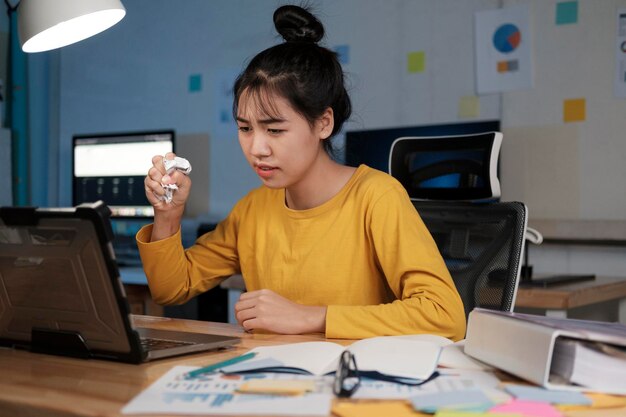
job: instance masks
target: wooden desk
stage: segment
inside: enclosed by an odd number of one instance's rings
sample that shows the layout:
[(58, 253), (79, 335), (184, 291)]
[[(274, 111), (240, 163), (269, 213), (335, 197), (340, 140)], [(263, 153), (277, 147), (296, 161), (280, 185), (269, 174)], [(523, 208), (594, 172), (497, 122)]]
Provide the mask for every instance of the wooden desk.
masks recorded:
[[(124, 405), (172, 367), (178, 365), (194, 365), (198, 366), (220, 361), (240, 354), (257, 346), (299, 342), (325, 340), (321, 334), (293, 336), (245, 333), (238, 325), (144, 316), (135, 316), (135, 324), (161, 329), (205, 332), (242, 337), (242, 342), (235, 347), (227, 350), (185, 356), (138, 365), (134, 365), (98, 360), (84, 360), (32, 353), (0, 348), (0, 417), (46, 417), (79, 416), (122, 417), (120, 411)], [(563, 413), (568, 417), (602, 417), (626, 415), (626, 409), (603, 410), (599, 409)], [(347, 345), (352, 341), (335, 339), (332, 341)], [(429, 416), (416, 413), (415, 416)], [(510, 378), (502, 373), (501, 377)]]
[(569, 309), (614, 300), (619, 300), (619, 321), (626, 324), (626, 277), (596, 277), (595, 280), (584, 281), (568, 284), (551, 286), (546, 288), (528, 287), (518, 287), (515, 307), (519, 307), (539, 309), (545, 309), (547, 315), (558, 317), (566, 317)]
[[(229, 350), (188, 355), (139, 365), (126, 364), (99, 360), (85, 360), (61, 357), (0, 348), (0, 417), (4, 417), (121, 416), (120, 410), (129, 401), (173, 366), (180, 365), (200, 366), (219, 361), (241, 354), (257, 346), (300, 342), (325, 340), (321, 334), (296, 336), (252, 334), (244, 333), (241, 327), (228, 324), (143, 316), (135, 316), (135, 323), (142, 326), (162, 329), (204, 332), (242, 337), (242, 342)], [(332, 340), (349, 345), (350, 341)]]

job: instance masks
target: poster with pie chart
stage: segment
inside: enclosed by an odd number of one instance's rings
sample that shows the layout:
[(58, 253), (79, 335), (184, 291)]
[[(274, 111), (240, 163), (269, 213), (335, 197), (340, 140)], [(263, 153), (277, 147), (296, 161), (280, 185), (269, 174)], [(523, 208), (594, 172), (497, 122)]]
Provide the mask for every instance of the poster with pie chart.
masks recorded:
[(492, 41), (495, 48), (501, 53), (506, 54), (513, 52), (519, 45), (521, 41), (521, 33), (518, 27), (511, 23), (505, 23), (496, 29), (494, 33)]
[(476, 89), (478, 94), (484, 94), (527, 89), (532, 88), (533, 84), (533, 76), (531, 56), (532, 37), (529, 29), (530, 11), (528, 5), (476, 12), (475, 17), (476, 78)]

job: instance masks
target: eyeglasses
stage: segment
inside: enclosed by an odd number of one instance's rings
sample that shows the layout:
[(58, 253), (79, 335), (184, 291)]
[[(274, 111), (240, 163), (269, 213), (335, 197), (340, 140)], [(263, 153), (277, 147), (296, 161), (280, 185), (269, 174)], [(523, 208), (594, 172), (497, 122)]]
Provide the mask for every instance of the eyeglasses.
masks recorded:
[(333, 393), (339, 397), (348, 398), (356, 391), (359, 386), (361, 381), (360, 378), (354, 355), (348, 351), (344, 351), (340, 358), (338, 367), (335, 376), (333, 387)]

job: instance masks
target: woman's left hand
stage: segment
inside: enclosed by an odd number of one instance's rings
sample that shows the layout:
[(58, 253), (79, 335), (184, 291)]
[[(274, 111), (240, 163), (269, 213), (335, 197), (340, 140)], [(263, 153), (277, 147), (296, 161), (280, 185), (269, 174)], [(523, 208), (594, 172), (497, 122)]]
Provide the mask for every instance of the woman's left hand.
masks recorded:
[(320, 332), (325, 332), (326, 307), (320, 306), (307, 306), (295, 303), (267, 289), (243, 293), (235, 306), (235, 315), (239, 324), (243, 326), (246, 331), (261, 329), (282, 334), (296, 334)]

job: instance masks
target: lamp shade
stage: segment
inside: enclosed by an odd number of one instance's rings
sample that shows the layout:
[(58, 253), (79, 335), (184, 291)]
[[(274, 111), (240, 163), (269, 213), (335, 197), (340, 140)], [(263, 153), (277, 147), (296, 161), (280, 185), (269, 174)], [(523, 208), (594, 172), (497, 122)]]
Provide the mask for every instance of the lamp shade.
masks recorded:
[(124, 17), (126, 12), (120, 0), (20, 0), (18, 12), (18, 27), (22, 50), (28, 53), (45, 51), (62, 47), (82, 40), (99, 33), (114, 25)]

